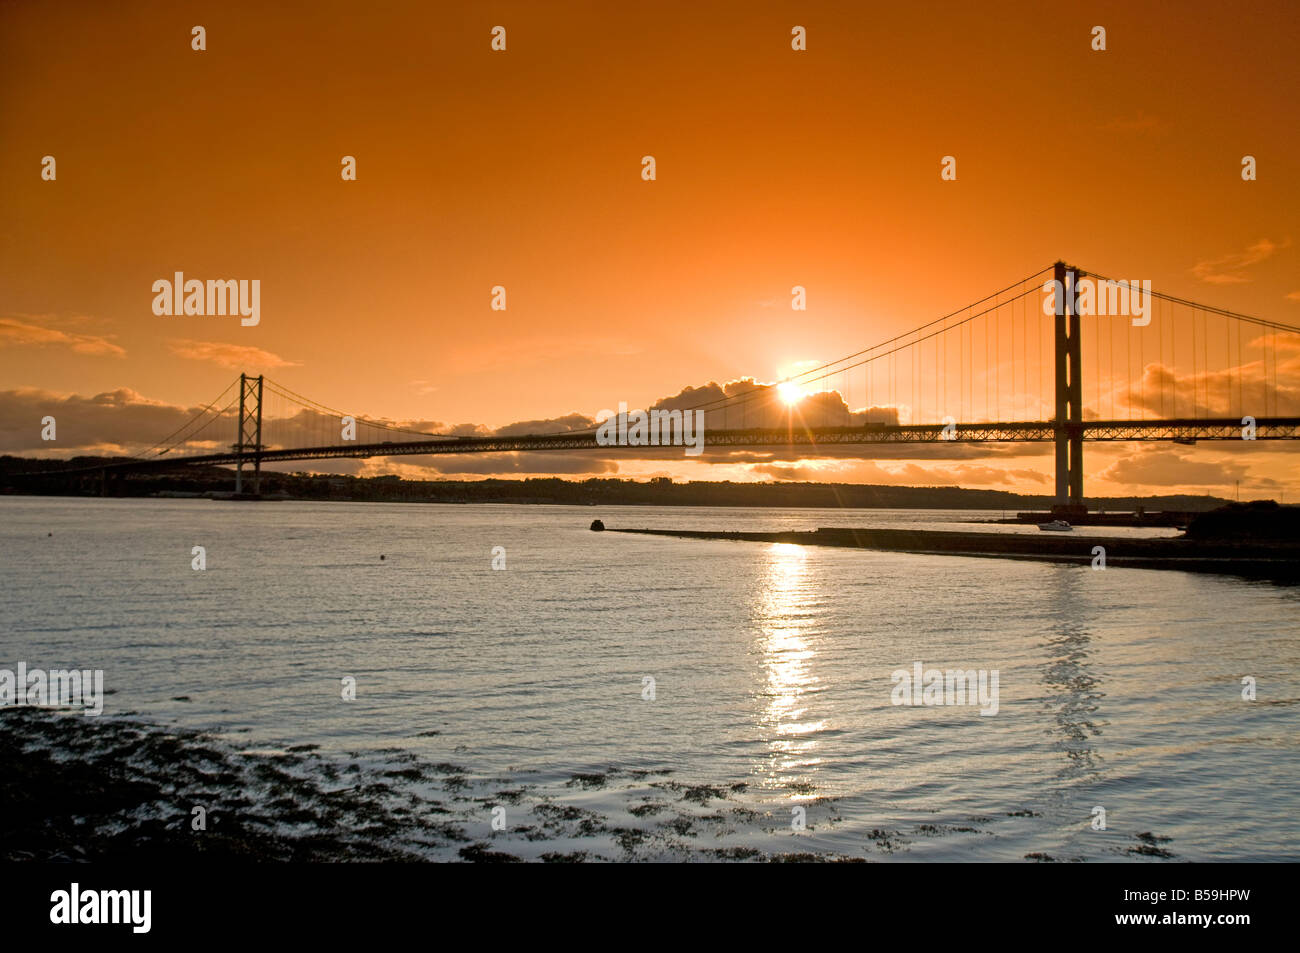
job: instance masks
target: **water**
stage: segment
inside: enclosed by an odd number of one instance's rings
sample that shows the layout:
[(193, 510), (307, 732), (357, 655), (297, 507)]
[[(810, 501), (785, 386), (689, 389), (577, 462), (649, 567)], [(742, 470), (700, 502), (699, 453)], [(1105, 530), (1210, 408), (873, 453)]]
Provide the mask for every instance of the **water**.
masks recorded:
[[(396, 763), (442, 764), (411, 787), (435, 795), (467, 839), (522, 858), (582, 850), (593, 858), (704, 858), (813, 853), (881, 860), (1300, 860), (1297, 813), (1300, 590), (1221, 576), (764, 544), (589, 533), (594, 516), (611, 526), (760, 530), (859, 525), (1027, 531), (966, 522), (995, 512), (770, 510), (6, 498), (0, 501), (0, 667), (103, 668), (108, 689), (103, 724), (125, 719), (206, 731), (252, 757), (317, 744), (303, 771), (326, 762), (370, 773)], [(893, 706), (891, 672), (919, 660), (929, 667), (998, 670), (998, 714), (967, 706)], [(422, 847), (427, 857), (456, 857), (461, 842)], [(192, 546), (206, 547), (207, 571), (191, 569)], [(1242, 677), (1257, 679), (1258, 701), (1242, 700)], [(491, 807), (504, 806), (507, 830), (492, 831)], [(342, 677), (356, 678), (356, 701), (341, 699)], [(505, 547), (506, 570), (492, 570), (493, 547)], [(1096, 807), (1105, 808), (1106, 830), (1091, 829)], [(797, 808), (806, 816), (806, 830), (792, 830)], [(1087, 529), (1089, 535), (1142, 531)]]

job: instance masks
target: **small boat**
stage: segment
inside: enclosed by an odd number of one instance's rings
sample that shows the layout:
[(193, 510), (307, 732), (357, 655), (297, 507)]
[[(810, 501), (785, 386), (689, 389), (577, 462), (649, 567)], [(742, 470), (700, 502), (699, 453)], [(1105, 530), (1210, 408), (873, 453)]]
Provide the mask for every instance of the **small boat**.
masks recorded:
[(1061, 532), (1072, 531), (1073, 527), (1066, 521), (1057, 519), (1046, 523), (1038, 524), (1038, 528), (1042, 531), (1051, 532)]

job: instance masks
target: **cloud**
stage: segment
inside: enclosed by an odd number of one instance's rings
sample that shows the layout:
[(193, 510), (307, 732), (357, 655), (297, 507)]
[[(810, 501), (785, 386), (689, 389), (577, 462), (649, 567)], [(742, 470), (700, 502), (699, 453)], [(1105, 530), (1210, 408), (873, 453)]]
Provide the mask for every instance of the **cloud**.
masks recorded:
[(104, 336), (65, 331), (24, 322), (13, 318), (0, 318), (0, 346), (47, 346), (68, 347), (76, 353), (99, 356), (125, 357), (126, 351)]
[(562, 417), (524, 421), (509, 424), (494, 431), (496, 436), (512, 436), (580, 431), (592, 427), (595, 422), (592, 418), (575, 412)]
[(812, 465), (775, 463), (754, 465), (753, 472), (780, 480), (869, 483), (883, 485), (937, 486), (1019, 486), (1027, 482), (1039, 485), (1049, 483), (1053, 478), (1046, 473), (1027, 469), (936, 462), (926, 467), (915, 463), (892, 466), (874, 461), (838, 461), (826, 466), (818, 462)]
[[(142, 451), (181, 427), (202, 409), (198, 407), (184, 407), (151, 400), (128, 388), (123, 388), (90, 396), (68, 395), (31, 388), (0, 392), (0, 451), (14, 453), (37, 451), (57, 456), (96, 452), (105, 454)], [(216, 421), (197, 436), (196, 447), (229, 443), (233, 428), (232, 418), (227, 417)], [(40, 420), (47, 415), (56, 417), (57, 441), (48, 442), (41, 439)]]
[(661, 398), (650, 405), (646, 410), (704, 409), (706, 431), (713, 430), (760, 428), (767, 429), (792, 428), (796, 430), (820, 426), (861, 426), (867, 423), (898, 424), (901, 418), (898, 407), (877, 406), (852, 410), (838, 391), (819, 391), (806, 394), (791, 406), (782, 398), (776, 383), (760, 383), (751, 378), (743, 378), (722, 384), (712, 381), (700, 387), (686, 386), (674, 396)]
[(1226, 487), (1245, 477), (1247, 469), (1244, 464), (1228, 461), (1192, 460), (1190, 456), (1171, 449), (1144, 449), (1120, 459), (1097, 474), (1099, 478), (1111, 482), (1137, 486), (1175, 487), (1179, 486)]
[(1285, 247), (1287, 243), (1279, 244), (1267, 239), (1260, 239), (1242, 252), (1232, 253), (1216, 259), (1197, 262), (1191, 270), (1196, 277), (1205, 282), (1215, 284), (1245, 283), (1253, 280), (1247, 273), (1247, 269), (1269, 258), (1280, 248)]
[(767, 464), (780, 461), (841, 460), (939, 460), (948, 461), (981, 459), (992, 460), (1030, 456), (1050, 456), (1054, 451), (1051, 443), (1033, 443), (1019, 444), (995, 442), (983, 443), (956, 441), (850, 444), (794, 447), (789, 453), (782, 448), (741, 448), (709, 447), (706, 434), (705, 453), (696, 459), (706, 463), (736, 465)]
[(811, 466), (796, 464), (760, 464), (752, 467), (752, 472), (771, 477), (779, 481), (813, 481), (826, 479), (826, 474)]
[(222, 367), (239, 370), (248, 369), (270, 369), (283, 367), (300, 366), (297, 362), (288, 361), (272, 353), (256, 347), (237, 345), (220, 342), (208, 342), (180, 339), (168, 341), (169, 348), (180, 357), (213, 363)]
[(880, 467), (882, 471), (890, 477), (886, 482), (908, 485), (941, 486), (970, 486), (1012, 485), (1026, 481), (1041, 484), (1049, 482), (1050, 478), (1046, 473), (1025, 469), (1011, 469), (967, 464), (922, 466), (914, 463), (907, 463), (900, 467)]
[(1144, 409), (1148, 416), (1162, 417), (1237, 418), (1243, 413), (1258, 417), (1269, 416), (1294, 416), (1300, 413), (1300, 342), (1292, 338), (1276, 337), (1268, 342), (1261, 338), (1242, 342), (1245, 349), (1270, 349), (1273, 356), (1266, 362), (1263, 358), (1208, 371), (1180, 374), (1166, 365), (1153, 361), (1146, 364), (1138, 381), (1115, 386), (1113, 393), (1106, 393), (1101, 407), (1085, 406), (1085, 419), (1101, 419), (1100, 409), (1105, 409), (1107, 418), (1111, 416), (1110, 402), (1113, 395), (1115, 417), (1136, 417)]
[[(501, 476), (536, 475), (598, 475), (619, 473), (619, 467), (616, 461), (593, 454), (547, 452), (543, 453), (509, 453), (418, 456), (376, 459), (371, 461), (375, 474), (395, 472), (394, 464), (399, 461), (402, 468), (416, 479), (429, 479), (438, 475)], [(423, 470), (423, 476), (413, 476)]]

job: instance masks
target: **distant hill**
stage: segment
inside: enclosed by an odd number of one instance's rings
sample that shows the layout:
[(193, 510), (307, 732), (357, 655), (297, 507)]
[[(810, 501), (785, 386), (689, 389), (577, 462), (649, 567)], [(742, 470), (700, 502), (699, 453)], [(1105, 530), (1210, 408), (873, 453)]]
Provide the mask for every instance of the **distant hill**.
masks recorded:
[[(1053, 503), (1050, 496), (956, 487), (915, 487), (837, 483), (703, 481), (675, 483), (663, 477), (647, 481), (601, 478), (571, 480), (552, 478), (411, 481), (392, 476), (367, 478), (301, 473), (262, 472), (262, 494), (317, 500), (690, 506), (861, 508), (924, 508), (1002, 510), (1045, 510)], [(67, 461), (0, 456), (0, 492), (51, 495), (100, 495), (99, 477), (82, 474), (61, 476), (60, 472), (114, 462), (112, 458), (79, 457)], [(232, 471), (221, 467), (179, 467), (174, 470), (127, 475), (106, 486), (108, 495), (138, 497), (160, 494), (197, 494), (230, 492), (233, 488)], [(1089, 507), (1128, 512), (1142, 506), (1149, 511), (1205, 512), (1222, 506), (1228, 501), (1210, 496), (1165, 495), (1142, 497), (1086, 498)], [(42, 476), (17, 478), (13, 474), (39, 472)]]

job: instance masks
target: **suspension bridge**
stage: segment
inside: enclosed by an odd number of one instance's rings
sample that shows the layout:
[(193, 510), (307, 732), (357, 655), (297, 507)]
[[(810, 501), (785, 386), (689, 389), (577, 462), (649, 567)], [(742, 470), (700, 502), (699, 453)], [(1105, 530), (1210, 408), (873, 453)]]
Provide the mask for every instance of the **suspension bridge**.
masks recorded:
[[(1083, 510), (1083, 442), (1300, 440), (1300, 328), (1201, 304), (1058, 263), (925, 325), (771, 385), (744, 379), (654, 404), (655, 408), (704, 411), (706, 453), (737, 448), (765, 448), (808, 457), (823, 453), (852, 456), (853, 445), (959, 442), (1055, 443), (1055, 508), (1068, 513)], [(246, 467), (256, 495), (263, 465), (289, 461), (452, 454), (598, 451), (609, 456), (629, 449), (599, 443), (596, 425), (547, 433), (431, 433), (332, 409), (263, 376), (240, 375), (223, 393), (143, 455), (89, 469), (101, 475), (200, 465), (233, 465), (237, 494), (243, 494)]]

